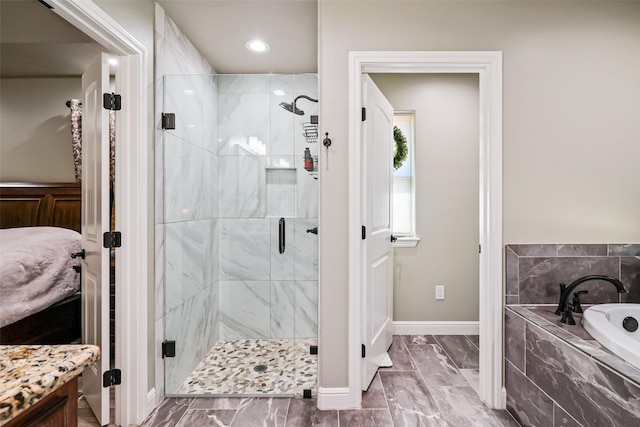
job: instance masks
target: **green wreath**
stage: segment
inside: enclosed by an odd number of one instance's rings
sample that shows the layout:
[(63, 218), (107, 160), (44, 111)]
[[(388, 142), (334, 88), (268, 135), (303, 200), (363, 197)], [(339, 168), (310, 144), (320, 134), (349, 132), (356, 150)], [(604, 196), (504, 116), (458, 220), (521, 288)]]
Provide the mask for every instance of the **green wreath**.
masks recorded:
[(393, 158), (394, 166), (395, 171), (400, 168), (407, 157), (408, 151), (407, 142), (405, 137), (400, 129), (396, 126), (394, 126), (394, 138), (395, 142), (394, 147), (394, 160)]

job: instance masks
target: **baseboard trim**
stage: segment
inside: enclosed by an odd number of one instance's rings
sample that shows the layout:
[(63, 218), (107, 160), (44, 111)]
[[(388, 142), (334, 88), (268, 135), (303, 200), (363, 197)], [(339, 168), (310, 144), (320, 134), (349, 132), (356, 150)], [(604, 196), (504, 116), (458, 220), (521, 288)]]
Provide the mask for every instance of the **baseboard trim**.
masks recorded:
[(393, 321), (393, 333), (397, 335), (479, 335), (479, 321)]
[(317, 398), (317, 407), (322, 410), (332, 410), (353, 409), (352, 397), (349, 388), (327, 388), (319, 387)]
[(156, 389), (155, 387), (151, 389), (150, 389), (147, 394), (146, 411), (147, 414), (150, 414), (157, 405), (156, 404)]

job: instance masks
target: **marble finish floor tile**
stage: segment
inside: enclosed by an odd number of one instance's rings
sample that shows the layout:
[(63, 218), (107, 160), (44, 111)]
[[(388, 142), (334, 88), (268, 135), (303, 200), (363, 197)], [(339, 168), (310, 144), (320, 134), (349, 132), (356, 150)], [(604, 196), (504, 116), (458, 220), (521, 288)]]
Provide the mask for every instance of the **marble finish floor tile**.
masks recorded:
[[(282, 397), (212, 397), (166, 398), (141, 426), (147, 427), (182, 426), (206, 427), (211, 426), (244, 427), (262, 426), (305, 427), (385, 427), (441, 426), (446, 427), (473, 426), (484, 427), (497, 426), (514, 427), (520, 425), (505, 411), (499, 411), (486, 408), (468, 383), (459, 383), (458, 378), (466, 378), (472, 382), (477, 382), (478, 370), (464, 370), (458, 375), (452, 376), (453, 382), (443, 385), (441, 377), (434, 382), (422, 372), (428, 363), (420, 352), (409, 352), (413, 348), (439, 347), (433, 336), (405, 337), (396, 336), (393, 342), (394, 353), (403, 363), (404, 370), (381, 369), (375, 377), (367, 392), (363, 392), (363, 409), (355, 410), (325, 411), (319, 410), (315, 399), (286, 398)], [(94, 427), (100, 426), (94, 418), (93, 423), (80, 425)], [(560, 423), (558, 427), (574, 427), (573, 424)], [(544, 423), (539, 425), (552, 426)]]
[(390, 370), (417, 370), (416, 366), (401, 336), (394, 336), (392, 344), (388, 351), (388, 354), (392, 361), (393, 365), (388, 368), (381, 368), (385, 371)]
[[(301, 396), (304, 389), (317, 390), (317, 355), (309, 355), (309, 347), (317, 343), (316, 339), (230, 339), (218, 341), (177, 390), (177, 394), (214, 395), (253, 395), (260, 394)], [(257, 371), (253, 368), (261, 365), (266, 366), (266, 371)]]
[(433, 344), (438, 344), (438, 343), (433, 335), (403, 335), (401, 337), (405, 344), (408, 345)]
[(141, 427), (175, 427), (188, 409), (192, 402), (192, 398), (167, 398), (157, 407), (152, 412), (146, 420), (141, 425)]
[(469, 384), (475, 391), (477, 394), (479, 391), (479, 370), (465, 369), (460, 369), (460, 371), (465, 378)]
[(394, 425), (388, 410), (378, 409), (364, 409), (362, 410), (345, 410), (339, 411), (339, 427), (389, 427)]
[(230, 427), (236, 413), (236, 410), (222, 410), (218, 409), (196, 410), (188, 409), (184, 415), (175, 427), (191, 427), (195, 426), (202, 427)]
[(388, 409), (388, 405), (380, 378), (380, 374), (376, 373), (367, 391), (362, 392), (362, 409)]
[(399, 426), (426, 426), (449, 427), (446, 422), (425, 382), (417, 371), (387, 371), (379, 373), (389, 404), (389, 408), (394, 425)]
[(444, 350), (438, 344), (428, 344), (424, 345), (411, 345), (407, 346), (412, 357), (426, 384), (430, 386), (467, 386), (468, 384), (464, 376), (452, 361)]
[(231, 427), (257, 426), (270, 427), (284, 427), (286, 420), (289, 407), (290, 399), (286, 398), (248, 398), (243, 401), (237, 411)]
[(442, 335), (436, 337), (437, 342), (445, 351), (459, 369), (479, 369), (479, 349), (474, 343), (465, 336), (461, 335)]
[(310, 399), (291, 399), (287, 416), (286, 427), (333, 427), (338, 425), (338, 410), (321, 410), (317, 408), (317, 401)]
[(486, 407), (480, 400), (475, 391), (470, 387), (429, 387), (429, 390), (442, 414), (444, 419), (452, 426), (470, 426), (487, 427), (518, 426), (518, 423), (505, 411), (495, 411)]

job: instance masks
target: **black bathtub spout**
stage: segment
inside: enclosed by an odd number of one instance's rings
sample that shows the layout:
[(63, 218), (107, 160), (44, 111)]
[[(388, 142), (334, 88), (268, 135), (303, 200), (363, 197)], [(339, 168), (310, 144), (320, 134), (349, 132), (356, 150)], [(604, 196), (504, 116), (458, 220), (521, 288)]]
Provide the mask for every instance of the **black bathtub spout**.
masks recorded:
[(559, 303), (555, 314), (562, 315), (565, 311), (569, 297), (576, 287), (585, 282), (595, 280), (608, 282), (615, 286), (619, 294), (626, 293), (627, 291), (622, 283), (617, 279), (611, 276), (597, 275), (589, 275), (580, 278), (571, 283), (568, 287), (563, 284), (560, 284), (560, 290), (561, 288)]

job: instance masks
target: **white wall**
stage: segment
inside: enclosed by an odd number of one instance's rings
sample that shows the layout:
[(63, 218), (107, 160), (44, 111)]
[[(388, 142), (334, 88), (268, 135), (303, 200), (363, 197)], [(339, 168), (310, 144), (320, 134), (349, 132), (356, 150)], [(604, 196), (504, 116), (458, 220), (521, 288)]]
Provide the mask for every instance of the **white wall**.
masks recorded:
[[(415, 112), (415, 145), (416, 235), (422, 239), (415, 248), (395, 248), (394, 253), (394, 321), (477, 321), (479, 313), (479, 260), (478, 256), (479, 226), (479, 83), (477, 74), (371, 74), (372, 78), (396, 110), (410, 110)], [(436, 285), (445, 285), (445, 300), (434, 300)]]
[(479, 2), (353, 1), (319, 0), (319, 64), (321, 132), (329, 132), (333, 141), (328, 164), (320, 164), (320, 347), (320, 387), (348, 387), (348, 191), (348, 52), (352, 50), (498, 50), (504, 52), (503, 81), (503, 132), (504, 150), (503, 229), (504, 243), (573, 242), (640, 242), (640, 200), (638, 196), (640, 141), (640, 2)]
[(65, 104), (70, 98), (79, 98), (82, 92), (80, 77), (66, 78), (10, 78), (0, 79), (0, 165), (0, 181), (59, 182), (75, 181), (73, 157), (71, 141), (70, 110)]
[[(124, 0), (93, 0), (96, 4), (114, 19), (146, 48), (148, 57), (147, 61), (148, 67), (146, 71), (148, 84), (147, 91), (148, 108), (147, 112), (148, 140), (148, 146), (153, 147), (154, 80), (154, 62), (153, 58), (154, 46), (154, 6), (152, 1)], [(149, 298), (147, 306), (148, 314), (148, 349), (149, 347), (147, 379), (149, 391), (155, 386), (155, 336), (153, 328), (154, 322), (153, 316), (155, 311), (155, 296), (154, 289), (155, 261), (154, 257), (150, 255), (148, 269), (149, 287), (148, 294)], [(153, 148), (148, 153), (148, 181), (149, 185), (148, 194), (148, 236), (155, 236), (154, 223), (154, 193), (153, 189), (154, 177), (154, 152)], [(148, 254), (155, 254), (155, 239), (150, 237), (148, 245)], [(157, 396), (161, 396), (160, 392)]]

